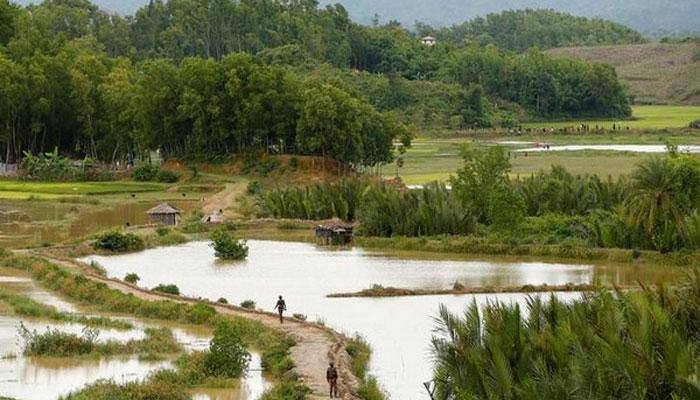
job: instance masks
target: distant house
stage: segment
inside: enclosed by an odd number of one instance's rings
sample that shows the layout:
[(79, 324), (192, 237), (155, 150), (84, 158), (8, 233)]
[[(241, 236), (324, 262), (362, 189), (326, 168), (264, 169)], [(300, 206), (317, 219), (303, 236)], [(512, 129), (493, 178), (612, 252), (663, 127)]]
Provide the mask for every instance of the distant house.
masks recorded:
[(437, 43), (436, 38), (435, 38), (431, 36), (426, 36), (422, 38), (421, 39), (421, 43), (424, 45), (429, 46), (433, 46)]
[(156, 224), (172, 226), (177, 226), (179, 222), (181, 215), (181, 211), (167, 203), (163, 203), (151, 209), (147, 212), (150, 222)]

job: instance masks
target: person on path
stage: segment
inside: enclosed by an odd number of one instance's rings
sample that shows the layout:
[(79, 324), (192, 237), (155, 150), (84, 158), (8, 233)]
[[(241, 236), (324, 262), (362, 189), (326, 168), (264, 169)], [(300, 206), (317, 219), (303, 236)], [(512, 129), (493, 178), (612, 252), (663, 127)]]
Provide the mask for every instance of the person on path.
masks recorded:
[(278, 300), (274, 308), (278, 311), (280, 319), (280, 323), (283, 324), (283, 312), (286, 311), (286, 305), (285, 301), (281, 295), (280, 295)]
[(338, 372), (333, 363), (331, 362), (328, 369), (327, 368), (326, 376), (330, 389), (330, 398), (339, 398), (337, 381), (338, 379)]

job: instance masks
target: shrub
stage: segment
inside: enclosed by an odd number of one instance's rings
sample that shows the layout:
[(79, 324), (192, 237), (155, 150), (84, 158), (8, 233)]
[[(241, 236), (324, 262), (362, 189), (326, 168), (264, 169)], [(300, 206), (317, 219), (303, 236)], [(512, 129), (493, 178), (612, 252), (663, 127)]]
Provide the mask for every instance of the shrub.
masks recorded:
[(154, 181), (160, 171), (158, 167), (150, 164), (146, 164), (135, 168), (132, 173), (132, 178), (137, 181), (145, 182), (150, 181)]
[(161, 237), (165, 236), (171, 232), (171, 229), (167, 227), (163, 226), (159, 226), (156, 230), (157, 235)]
[(235, 378), (242, 376), (247, 371), (251, 357), (243, 342), (240, 327), (227, 320), (224, 320), (218, 323), (214, 331), (213, 339), (211, 340), (209, 352), (205, 360), (205, 371), (208, 376)]
[(298, 157), (294, 156), (290, 158), (288, 164), (289, 168), (293, 170), (297, 170), (300, 166), (300, 161)]
[(188, 321), (194, 324), (202, 324), (213, 319), (216, 314), (216, 310), (212, 307), (208, 305), (200, 303), (197, 303), (190, 309), (186, 317)]
[(284, 382), (267, 391), (261, 396), (260, 400), (305, 400), (312, 391), (306, 386), (293, 382)]
[(83, 332), (83, 336), (62, 332), (57, 329), (48, 329), (44, 334), (39, 334), (36, 330), (30, 331), (21, 321), (18, 330), (24, 342), (24, 354), (28, 356), (43, 356), (66, 357), (90, 354), (94, 348), (98, 334), (97, 330), (90, 328), (84, 328)]
[(244, 241), (236, 240), (230, 233), (222, 229), (212, 232), (211, 236), (212, 242), (211, 247), (213, 247), (217, 258), (228, 260), (242, 260), (247, 258), (249, 249)]
[(248, 309), (255, 309), (256, 307), (256, 302), (252, 300), (245, 300), (239, 305), (243, 308)]
[(253, 180), (248, 183), (247, 188), (247, 193), (251, 195), (257, 195), (261, 193), (262, 193), (262, 186), (261, 182), (257, 180)]
[(98, 381), (68, 395), (61, 399), (66, 400), (172, 400), (188, 400), (192, 397), (179, 385), (173, 385), (172, 382), (156, 378), (161, 374), (160, 372), (147, 382), (135, 382), (122, 384), (118, 384), (112, 381)]
[(140, 277), (135, 273), (129, 273), (125, 276), (124, 281), (131, 284), (136, 284), (140, 279)]
[(227, 299), (223, 297), (222, 297), (217, 300), (217, 303), (224, 304), (229, 304)]
[(158, 292), (175, 295), (180, 295), (180, 293), (179, 289), (176, 285), (172, 284), (167, 285), (163, 284), (159, 284), (159, 285), (153, 288), (152, 290)]
[(145, 245), (143, 239), (136, 235), (131, 233), (124, 234), (118, 231), (111, 231), (98, 236), (96, 241), (93, 246), (96, 249), (106, 250), (114, 252), (121, 252), (138, 251), (143, 249)]
[(173, 183), (178, 182), (180, 178), (178, 174), (174, 172), (165, 170), (160, 170), (157, 174), (155, 178), (158, 182), (167, 183)]

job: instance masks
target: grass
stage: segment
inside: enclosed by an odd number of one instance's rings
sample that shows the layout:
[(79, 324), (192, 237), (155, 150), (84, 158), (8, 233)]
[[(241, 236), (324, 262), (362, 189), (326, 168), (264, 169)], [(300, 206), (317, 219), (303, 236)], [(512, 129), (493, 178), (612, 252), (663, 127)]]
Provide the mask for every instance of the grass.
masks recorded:
[(98, 182), (41, 182), (9, 180), (0, 180), (0, 192), (11, 192), (27, 194), (58, 195), (68, 195), (72, 196), (91, 195), (99, 195), (132, 192), (143, 192), (163, 190), (167, 185), (147, 182), (118, 181)]
[(604, 127), (606, 129), (611, 129), (613, 124), (620, 125), (634, 129), (653, 129), (676, 128), (684, 128), (688, 127), (689, 123), (700, 118), (700, 106), (676, 106), (654, 105), (639, 105), (632, 107), (633, 111), (633, 120), (572, 120), (556, 122), (537, 122), (522, 124), (526, 128), (563, 128), (585, 123), (593, 127), (597, 125)]
[(103, 317), (90, 317), (66, 313), (57, 311), (55, 307), (37, 302), (29, 297), (0, 288), (0, 303), (5, 303), (13, 313), (20, 316), (63, 322), (77, 323), (92, 327), (98, 327), (120, 329), (133, 329), (133, 325), (126, 321), (119, 320)]
[(156, 358), (154, 355), (182, 353), (182, 346), (178, 343), (170, 330), (166, 328), (146, 328), (143, 333), (147, 336), (143, 339), (133, 339), (126, 342), (120, 342), (112, 340), (104, 342), (97, 342), (99, 332), (95, 329), (85, 329), (81, 336), (75, 334), (62, 332), (58, 329), (48, 329), (43, 333), (28, 330), (24, 325), (20, 324), (20, 333), (24, 341), (24, 355), (31, 356), (65, 357), (86, 356), (109, 356), (135, 354), (141, 354), (149, 358)]

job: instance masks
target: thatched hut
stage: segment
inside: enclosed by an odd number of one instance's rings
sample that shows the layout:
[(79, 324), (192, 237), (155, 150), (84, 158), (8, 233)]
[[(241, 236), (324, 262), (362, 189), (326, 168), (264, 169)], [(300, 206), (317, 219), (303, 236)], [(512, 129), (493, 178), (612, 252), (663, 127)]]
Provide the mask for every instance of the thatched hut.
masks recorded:
[(315, 230), (316, 237), (325, 244), (339, 245), (340, 244), (347, 244), (351, 242), (353, 237), (353, 231), (354, 227), (353, 224), (335, 219), (317, 226)]
[(163, 203), (151, 209), (147, 212), (150, 222), (156, 224), (172, 226), (178, 226), (181, 215), (181, 211), (178, 209), (167, 203)]

